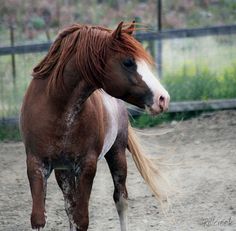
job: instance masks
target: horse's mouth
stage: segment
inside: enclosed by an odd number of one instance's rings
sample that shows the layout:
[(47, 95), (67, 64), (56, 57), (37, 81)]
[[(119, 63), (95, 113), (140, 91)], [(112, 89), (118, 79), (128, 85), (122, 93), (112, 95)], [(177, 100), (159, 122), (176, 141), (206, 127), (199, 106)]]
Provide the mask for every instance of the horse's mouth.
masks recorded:
[(145, 110), (149, 115), (156, 116), (160, 114), (164, 111), (163, 108), (158, 109), (160, 110), (155, 110), (149, 105), (145, 105)]

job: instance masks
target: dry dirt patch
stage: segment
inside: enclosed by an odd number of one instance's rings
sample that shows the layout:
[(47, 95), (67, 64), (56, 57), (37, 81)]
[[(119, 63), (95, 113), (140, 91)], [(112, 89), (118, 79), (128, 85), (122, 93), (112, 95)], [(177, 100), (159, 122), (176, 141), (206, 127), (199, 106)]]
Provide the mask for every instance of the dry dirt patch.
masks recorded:
[[(129, 230), (134, 231), (171, 231), (176, 230), (180, 231), (223, 230), (236, 230), (236, 111), (222, 111), (211, 113), (207, 113), (191, 120), (162, 125), (151, 129), (146, 129), (137, 133), (146, 152), (152, 155), (164, 157), (165, 161), (172, 164), (168, 167), (171, 182), (178, 191), (171, 196), (171, 208), (167, 216), (163, 215), (158, 203), (149, 191), (136, 169), (131, 157), (127, 154), (129, 168), (127, 185), (129, 193)], [(27, 181), (24, 149), (22, 143), (0, 143), (0, 231), (21, 231), (31, 230), (29, 221), (31, 206), (31, 198)], [(110, 175), (105, 161), (100, 161), (92, 192), (90, 204), (90, 231), (112, 231), (119, 230), (118, 218), (112, 199), (113, 187)], [(47, 206), (48, 221), (45, 230), (55, 231), (68, 230), (68, 224), (64, 209), (62, 194), (56, 184), (52, 173), (48, 183)]]

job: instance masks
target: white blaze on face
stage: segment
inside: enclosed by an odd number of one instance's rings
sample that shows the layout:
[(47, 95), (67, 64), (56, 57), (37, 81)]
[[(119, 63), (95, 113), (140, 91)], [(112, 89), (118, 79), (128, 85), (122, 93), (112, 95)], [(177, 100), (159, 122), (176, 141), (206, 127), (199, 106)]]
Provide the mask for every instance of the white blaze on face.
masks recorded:
[(169, 101), (170, 101), (170, 97), (168, 93), (164, 87), (161, 84), (157, 78), (152, 72), (150, 67), (149, 66), (145, 61), (141, 60), (140, 60), (138, 61), (137, 62), (137, 71), (142, 78), (142, 79), (147, 85), (150, 89), (153, 94), (153, 105), (151, 105), (149, 109), (150, 109), (151, 113), (156, 114), (162, 111), (164, 111), (168, 109)]

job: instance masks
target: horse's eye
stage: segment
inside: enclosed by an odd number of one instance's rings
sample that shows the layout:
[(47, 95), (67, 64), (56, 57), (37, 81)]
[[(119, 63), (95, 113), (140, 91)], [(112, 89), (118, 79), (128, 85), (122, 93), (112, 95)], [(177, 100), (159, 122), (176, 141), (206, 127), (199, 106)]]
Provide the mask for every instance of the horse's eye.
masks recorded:
[(135, 61), (133, 59), (129, 58), (127, 60), (126, 58), (123, 62), (123, 64), (126, 68), (130, 68), (135, 66)]

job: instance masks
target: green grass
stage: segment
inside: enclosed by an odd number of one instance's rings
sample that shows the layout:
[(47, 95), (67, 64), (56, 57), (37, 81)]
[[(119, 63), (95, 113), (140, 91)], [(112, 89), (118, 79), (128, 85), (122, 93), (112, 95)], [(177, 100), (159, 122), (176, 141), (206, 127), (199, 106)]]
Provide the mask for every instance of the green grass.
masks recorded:
[(168, 123), (172, 121), (180, 121), (190, 119), (200, 115), (203, 112), (199, 111), (192, 111), (194, 112), (189, 112), (171, 113), (167, 113), (161, 114), (157, 116), (151, 116), (147, 114), (146, 113), (139, 116), (134, 117), (130, 118), (131, 125), (134, 127), (138, 128), (142, 128), (153, 127), (164, 123)]
[(33, 68), (39, 61), (44, 56), (43, 52), (38, 54), (16, 55), (15, 57), (16, 61), (16, 72), (17, 74), (14, 86), (13, 81), (11, 63), (11, 56), (0, 56), (0, 117), (13, 117), (18, 115), (24, 94), (29, 83), (31, 79), (31, 73)]
[(20, 141), (21, 139), (19, 129), (17, 125), (12, 125), (0, 124), (0, 141)]
[(191, 65), (187, 66), (181, 70), (177, 71), (174, 75), (172, 74), (168, 74), (162, 79), (171, 96), (172, 101), (198, 100), (218, 99), (229, 98), (236, 98), (236, 62), (230, 66), (223, 71), (218, 73), (211, 72), (207, 67), (203, 67), (199, 70), (197, 70)]

